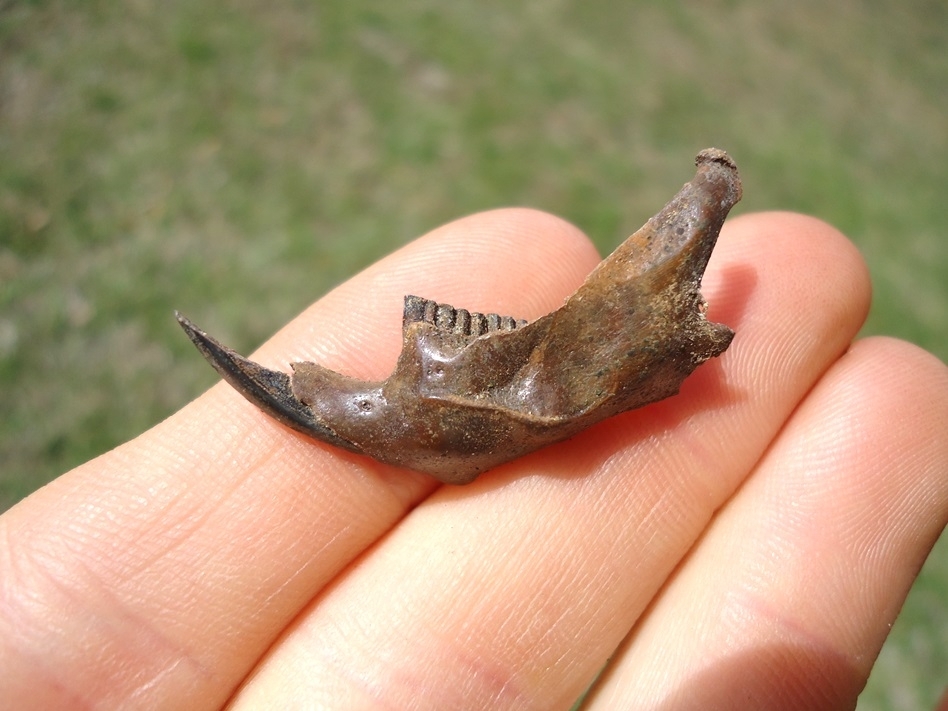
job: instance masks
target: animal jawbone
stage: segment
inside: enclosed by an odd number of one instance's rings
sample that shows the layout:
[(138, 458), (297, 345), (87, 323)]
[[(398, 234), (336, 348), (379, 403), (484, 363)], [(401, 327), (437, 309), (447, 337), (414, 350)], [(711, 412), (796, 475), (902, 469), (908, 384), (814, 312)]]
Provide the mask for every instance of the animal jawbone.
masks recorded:
[(676, 394), (685, 378), (703, 362), (724, 352), (734, 335), (727, 326), (707, 321), (699, 285), (726, 215), (742, 195), (736, 165), (724, 151), (708, 148), (696, 157), (697, 175), (657, 214), (606, 258), (560, 308), (533, 322), (490, 314), (479, 314), (415, 296), (405, 296), (402, 351), (392, 375), (382, 383), (362, 382), (308, 362), (293, 364), (293, 375), (263, 368), (217, 342), (180, 313), (176, 318), (207, 361), (240, 393), (278, 421), (316, 439), (391, 464), (424, 472), (448, 484), (466, 484), (488, 469), (575, 434), (604, 419)]

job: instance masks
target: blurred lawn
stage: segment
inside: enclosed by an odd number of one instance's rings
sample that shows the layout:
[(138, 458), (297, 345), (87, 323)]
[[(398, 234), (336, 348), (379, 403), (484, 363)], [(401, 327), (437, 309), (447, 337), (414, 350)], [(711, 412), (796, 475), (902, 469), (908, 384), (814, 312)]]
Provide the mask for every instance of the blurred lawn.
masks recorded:
[[(134, 0), (127, 3), (0, 0), (0, 511), (61, 472), (137, 434), (187, 402), (217, 379), (176, 326), (171, 310), (180, 308), (245, 353), (336, 283), (415, 236), (459, 215), (502, 205), (527, 204), (555, 212), (580, 225), (607, 252), (654, 211), (690, 176), (693, 154), (709, 144), (728, 149), (741, 166), (746, 196), (736, 212), (776, 208), (806, 211), (832, 222), (856, 240), (871, 266), (877, 295), (866, 332), (900, 335), (948, 358), (948, 199), (948, 8), (930, 0), (769, 3), (704, 2), (700, 7), (659, 3), (431, 0), (384, 4), (358, 0), (286, 3)], [(859, 708), (929, 709), (948, 678), (948, 549), (940, 548), (929, 563), (878, 665)]]

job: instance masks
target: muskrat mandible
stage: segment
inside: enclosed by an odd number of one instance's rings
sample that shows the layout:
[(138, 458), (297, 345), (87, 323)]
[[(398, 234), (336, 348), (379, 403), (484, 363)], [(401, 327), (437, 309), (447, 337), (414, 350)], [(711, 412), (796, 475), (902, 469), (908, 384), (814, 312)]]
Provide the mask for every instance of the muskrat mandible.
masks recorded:
[(724, 151), (708, 148), (696, 156), (697, 173), (666, 206), (595, 268), (580, 288), (555, 311), (533, 322), (472, 312), (411, 295), (405, 297), (402, 350), (393, 373), (383, 382), (362, 382), (309, 362), (292, 363), (293, 375), (263, 368), (222, 345), (179, 313), (178, 322), (211, 365), (247, 399), (284, 424), (321, 441), (391, 464), (423, 472), (449, 484), (467, 484), (486, 470), (573, 435), (608, 417), (675, 395), (686, 377), (705, 361), (724, 352), (735, 334), (726, 326), (707, 321), (700, 283), (726, 214), (741, 199), (741, 183), (735, 163)]

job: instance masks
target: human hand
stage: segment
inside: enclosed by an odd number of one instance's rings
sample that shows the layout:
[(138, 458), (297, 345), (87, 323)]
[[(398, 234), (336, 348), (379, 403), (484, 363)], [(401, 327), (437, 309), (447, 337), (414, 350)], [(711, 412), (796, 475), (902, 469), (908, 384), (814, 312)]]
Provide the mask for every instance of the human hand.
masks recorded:
[[(903, 342), (875, 338), (852, 343), (868, 308), (869, 284), (861, 258), (843, 237), (817, 220), (789, 214), (759, 214), (727, 222), (703, 282), (711, 319), (731, 325), (738, 334), (727, 353), (697, 370), (676, 397), (609, 420), (580, 435), (489, 472), (467, 487), (440, 487), (432, 479), (315, 443), (277, 424), (223, 383), (141, 437), (60, 477), (0, 517), (0, 699), (11, 708), (234, 708), (566, 709), (606, 667), (586, 702), (589, 709), (851, 708), (915, 575), (948, 517), (948, 369), (931, 356)], [(409, 292), (475, 309), (535, 318), (558, 306), (600, 259), (576, 229), (550, 216), (527, 210), (500, 210), (460, 220), (420, 239), (331, 292), (260, 348), (253, 360), (284, 371), (291, 360), (310, 360), (364, 379), (385, 378), (399, 351), (401, 297)]]

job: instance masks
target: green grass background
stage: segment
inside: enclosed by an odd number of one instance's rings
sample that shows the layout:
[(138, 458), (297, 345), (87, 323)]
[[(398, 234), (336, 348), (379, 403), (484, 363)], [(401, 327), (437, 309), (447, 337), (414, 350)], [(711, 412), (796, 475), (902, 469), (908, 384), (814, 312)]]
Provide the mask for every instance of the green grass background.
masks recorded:
[[(59, 473), (134, 436), (187, 402), (216, 380), (171, 318), (178, 307), (245, 353), (336, 283), (427, 230), (465, 213), (514, 203), (547, 209), (577, 223), (606, 252), (637, 227), (689, 177), (696, 150), (711, 145), (726, 148), (740, 164), (746, 195), (736, 212), (776, 208), (804, 211), (827, 219), (852, 237), (871, 265), (876, 297), (866, 332), (897, 335), (948, 357), (948, 198), (948, 6), (939, 0), (804, 0), (794, 3), (451, 0), (281, 2), (200, 0), (0, 1), (0, 511)], [(930, 709), (948, 678), (948, 549), (940, 547), (928, 563), (860, 701), (860, 709)]]

